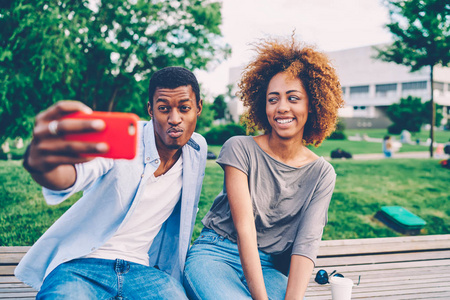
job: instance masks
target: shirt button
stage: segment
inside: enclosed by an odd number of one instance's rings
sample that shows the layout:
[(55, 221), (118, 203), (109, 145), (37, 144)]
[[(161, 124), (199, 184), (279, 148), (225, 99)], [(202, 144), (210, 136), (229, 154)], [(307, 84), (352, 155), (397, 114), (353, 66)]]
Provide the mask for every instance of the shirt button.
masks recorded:
[(141, 177), (142, 179), (144, 176), (144, 174), (142, 174)]
[(157, 158), (155, 161), (156, 164), (159, 164), (159, 160)]
[(149, 161), (150, 159), (150, 157), (146, 157), (146, 161)]

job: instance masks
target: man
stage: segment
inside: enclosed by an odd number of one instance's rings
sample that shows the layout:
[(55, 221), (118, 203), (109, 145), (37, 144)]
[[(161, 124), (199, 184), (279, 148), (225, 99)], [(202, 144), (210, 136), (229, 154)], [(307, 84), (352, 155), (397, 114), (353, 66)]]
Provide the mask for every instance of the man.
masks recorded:
[(102, 130), (105, 125), (102, 120), (59, 120), (62, 116), (77, 111), (91, 112), (89, 108), (79, 102), (71, 101), (61, 101), (37, 116), (33, 139), (24, 157), (24, 166), (38, 183), (42, 185), (45, 198), (49, 204), (58, 204), (81, 189), (85, 193), (34, 245), (20, 263), (15, 272), (17, 277), (39, 291), (36, 299), (182, 299), (186, 298), (181, 282), (182, 272), (193, 229), (206, 161), (206, 141), (194, 131), (197, 119), (202, 109), (197, 80), (191, 72), (183, 68), (169, 67), (156, 72), (150, 80), (148, 110), (152, 121), (139, 123), (138, 155), (132, 160), (116, 160), (103, 158), (89, 159), (82, 157), (80, 153), (101, 153), (107, 151), (107, 145), (100, 143), (69, 142), (61, 138), (64, 134)]

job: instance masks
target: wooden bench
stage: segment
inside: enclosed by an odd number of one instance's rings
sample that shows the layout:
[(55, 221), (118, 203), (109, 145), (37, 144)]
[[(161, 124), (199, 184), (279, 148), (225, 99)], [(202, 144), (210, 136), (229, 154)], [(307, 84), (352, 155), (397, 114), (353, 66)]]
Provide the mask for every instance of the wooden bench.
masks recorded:
[[(415, 236), (384, 238), (338, 240), (322, 241), (317, 261), (306, 295), (307, 299), (331, 299), (331, 289), (330, 284), (320, 285), (313, 281), (318, 270), (323, 269), (330, 273), (334, 270), (353, 280), (355, 284), (351, 299), (450, 299), (450, 235), (431, 235), (429, 236)], [(360, 275), (360, 285), (356, 286)]]
[[(317, 262), (306, 295), (307, 299), (331, 299), (330, 284), (320, 285), (314, 282), (315, 274), (319, 269), (323, 269), (330, 273), (335, 270), (357, 283), (360, 275), (361, 277), (359, 286), (353, 286), (352, 299), (450, 299), (450, 235), (433, 235), (429, 236), (419, 236), (322, 241)], [(0, 299), (33, 299), (36, 294), (35, 290), (22, 283), (13, 275), (14, 269), (29, 247), (0, 247)]]
[(21, 246), (17, 247), (0, 247), (0, 300), (9, 299), (34, 299), (37, 293), (34, 289), (23, 283), (17, 279), (14, 275), (14, 269), (30, 247), (24, 247)]

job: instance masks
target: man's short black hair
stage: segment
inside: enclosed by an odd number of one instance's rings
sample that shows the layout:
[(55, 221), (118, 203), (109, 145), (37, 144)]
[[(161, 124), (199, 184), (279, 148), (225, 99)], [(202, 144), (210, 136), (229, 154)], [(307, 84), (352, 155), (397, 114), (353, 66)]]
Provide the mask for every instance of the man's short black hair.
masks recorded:
[(181, 86), (191, 86), (196, 98), (197, 106), (200, 101), (200, 91), (198, 82), (194, 74), (190, 71), (184, 68), (180, 67), (166, 67), (161, 69), (154, 73), (150, 80), (149, 85), (149, 104), (151, 108), (153, 104), (153, 97), (156, 89), (161, 88), (175, 89)]

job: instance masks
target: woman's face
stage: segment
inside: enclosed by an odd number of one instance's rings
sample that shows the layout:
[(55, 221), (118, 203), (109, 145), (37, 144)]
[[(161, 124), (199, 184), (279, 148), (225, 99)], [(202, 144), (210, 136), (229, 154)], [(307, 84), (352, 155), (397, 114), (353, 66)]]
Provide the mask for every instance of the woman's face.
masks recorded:
[(290, 77), (285, 73), (282, 72), (275, 75), (269, 82), (266, 94), (266, 112), (269, 123), (272, 129), (271, 135), (275, 135), (282, 139), (303, 138), (303, 132), (307, 120), (309, 109), (309, 100), (305, 89), (300, 79)]

